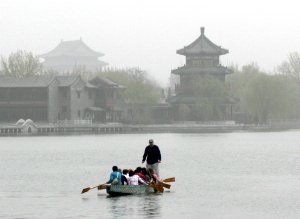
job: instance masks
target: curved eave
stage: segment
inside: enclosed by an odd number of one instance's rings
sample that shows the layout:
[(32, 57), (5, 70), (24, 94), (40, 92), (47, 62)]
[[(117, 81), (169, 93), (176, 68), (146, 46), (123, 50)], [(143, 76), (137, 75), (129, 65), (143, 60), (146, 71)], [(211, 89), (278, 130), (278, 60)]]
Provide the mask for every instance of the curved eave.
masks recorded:
[(179, 50), (177, 50), (177, 54), (184, 55), (202, 55), (200, 54), (207, 55), (223, 55), (228, 53), (229, 52), (227, 49), (223, 49), (222, 47), (217, 45), (208, 39), (203, 33), (193, 42), (189, 45)]
[(186, 56), (191, 55), (224, 55), (230, 52), (228, 51), (230, 50), (222, 49), (219, 51), (211, 52), (213, 51), (207, 51), (191, 52), (189, 51), (185, 48), (182, 49), (178, 50), (177, 49), (176, 53), (182, 55)]
[(93, 53), (95, 54), (87, 55), (78, 55), (74, 54), (76, 55), (68, 54), (62, 54), (56, 55), (58, 54), (52, 54), (52, 50), (51, 52), (39, 55), (36, 57), (42, 58), (46, 58), (44, 59), (48, 58), (61, 57), (94, 57), (98, 58), (104, 56), (105, 54), (97, 52)]
[(182, 66), (184, 67), (180, 67), (171, 71), (172, 74), (178, 74), (176, 75), (185, 74), (226, 74), (224, 75), (233, 73), (233, 71), (232, 70), (222, 66), (213, 67), (209, 68), (204, 68), (190, 67)]

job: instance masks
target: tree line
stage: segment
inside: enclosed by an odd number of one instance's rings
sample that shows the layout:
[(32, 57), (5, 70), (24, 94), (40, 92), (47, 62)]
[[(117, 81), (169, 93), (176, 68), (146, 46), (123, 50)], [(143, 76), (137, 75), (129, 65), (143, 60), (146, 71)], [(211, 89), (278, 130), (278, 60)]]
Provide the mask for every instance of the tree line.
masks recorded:
[[(233, 105), (233, 119), (242, 123), (249, 123), (264, 124), (275, 121), (299, 119), (300, 111), (300, 53), (294, 52), (288, 55), (287, 59), (280, 64), (274, 72), (270, 73), (262, 71), (258, 65), (253, 63), (239, 67), (237, 66), (231, 66), (234, 73), (227, 76), (224, 83), (212, 76), (200, 76), (191, 83), (191, 87), (193, 87), (195, 92), (195, 104), (191, 105), (184, 104), (180, 104), (179, 109), (178, 120), (187, 120), (191, 119), (200, 121), (225, 120), (225, 107), (229, 105)], [(162, 88), (155, 80), (151, 79), (148, 73), (138, 68), (124, 69), (126, 70), (114, 69), (93, 73), (85, 71), (84, 69), (75, 69), (72, 73), (80, 74), (88, 80), (90, 77), (99, 76), (108, 78), (126, 87), (125, 91), (120, 93), (122, 100), (134, 110), (131, 115), (130, 122), (149, 123), (152, 121), (151, 114), (142, 107), (157, 104), (160, 100)], [(42, 65), (37, 57), (30, 52), (22, 51), (13, 52), (8, 58), (1, 57), (1, 68), (0, 73), (7, 76), (24, 77), (41, 74), (56, 74), (56, 72), (43, 70)]]

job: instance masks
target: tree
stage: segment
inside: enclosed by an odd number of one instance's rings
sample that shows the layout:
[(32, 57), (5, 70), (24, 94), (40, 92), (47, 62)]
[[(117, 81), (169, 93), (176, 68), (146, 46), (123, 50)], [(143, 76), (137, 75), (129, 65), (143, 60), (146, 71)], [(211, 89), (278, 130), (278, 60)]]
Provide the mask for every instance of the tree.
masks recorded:
[(34, 56), (31, 52), (27, 52), (22, 50), (18, 50), (18, 51), (9, 55), (8, 59), (1, 57), (1, 65), (2, 69), (1, 72), (3, 75), (10, 76), (14, 76), (19, 78), (36, 75), (40, 73), (42, 66), (40, 62), (39, 61), (38, 57)]
[(110, 70), (103, 72), (98, 72), (97, 75), (101, 77), (105, 77), (110, 79), (113, 81), (126, 87), (126, 88), (121, 94), (121, 99), (123, 99), (128, 109), (126, 110), (129, 112), (129, 116), (127, 117), (125, 122), (138, 123), (150, 123), (154, 121), (152, 115), (149, 111), (151, 105), (158, 103), (161, 93), (161, 88), (155, 81), (150, 79), (147, 72), (143, 71), (138, 68), (131, 68), (133, 69), (121, 70)]
[(295, 88), (292, 81), (284, 77), (276, 75), (274, 77), (273, 75), (259, 74), (254, 78), (250, 81), (241, 94), (241, 102), (242, 110), (248, 114), (251, 114), (253, 119), (255, 123), (263, 124), (267, 123), (271, 120), (283, 119), (287, 119), (293, 109), (293, 104), (295, 103), (296, 95)]
[(98, 72), (97, 75), (108, 78), (116, 82), (125, 86), (126, 88), (122, 95), (126, 102), (130, 104), (144, 104), (148, 105), (157, 103), (159, 101), (161, 92), (161, 88), (155, 81), (150, 79), (146, 71), (141, 70), (138, 68), (132, 68), (125, 70), (110, 70), (103, 72)]
[(279, 73), (283, 74), (284, 75), (289, 76), (296, 79), (296, 80), (300, 81), (300, 54), (297, 52), (292, 52), (294, 53), (290, 53), (288, 57), (288, 60), (283, 62), (278, 68)]

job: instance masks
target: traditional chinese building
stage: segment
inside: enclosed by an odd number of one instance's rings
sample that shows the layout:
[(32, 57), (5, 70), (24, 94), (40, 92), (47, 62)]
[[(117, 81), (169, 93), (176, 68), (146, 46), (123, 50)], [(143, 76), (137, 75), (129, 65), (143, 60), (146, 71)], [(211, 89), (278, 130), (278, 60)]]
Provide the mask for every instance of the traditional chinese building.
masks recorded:
[(206, 75), (210, 75), (218, 79), (223, 82), (225, 81), (225, 76), (233, 72), (220, 64), (220, 56), (228, 53), (228, 50), (220, 47), (215, 44), (208, 39), (205, 35), (205, 31), (204, 27), (201, 27), (201, 35), (193, 42), (189, 45), (177, 51), (177, 53), (186, 57), (186, 64), (183, 66), (178, 68), (171, 71), (171, 73), (179, 76), (179, 84), (176, 84), (175, 95), (169, 98), (169, 102), (173, 105), (175, 109), (177, 105), (184, 104), (191, 108), (192, 108), (195, 103), (195, 86), (192, 85), (197, 84), (201, 77)]
[(67, 72), (71, 72), (76, 69), (81, 69), (89, 71), (101, 71), (103, 67), (108, 64), (98, 59), (105, 55), (95, 51), (90, 48), (81, 40), (67, 41), (61, 41), (56, 48), (49, 52), (38, 56), (43, 59), (44, 59), (43, 66), (45, 69), (49, 69), (57, 71), (61, 73)]
[[(0, 122), (15, 122), (21, 119), (25, 120), (29, 119), (35, 122), (47, 122), (54, 123), (60, 121), (91, 120), (96, 123), (107, 122), (119, 122), (121, 118), (121, 109), (117, 107), (119, 95), (117, 94), (120, 89), (124, 87), (104, 78), (96, 78), (89, 82), (85, 82), (79, 75), (57, 76), (44, 76), (36, 76), (21, 78), (0, 76)], [(102, 81), (102, 83), (97, 82)]]

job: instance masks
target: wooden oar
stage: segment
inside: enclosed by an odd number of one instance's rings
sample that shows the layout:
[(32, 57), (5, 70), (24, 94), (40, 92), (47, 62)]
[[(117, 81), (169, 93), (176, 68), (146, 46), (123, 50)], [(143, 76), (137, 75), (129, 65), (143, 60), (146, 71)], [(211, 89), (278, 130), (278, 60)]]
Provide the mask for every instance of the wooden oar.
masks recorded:
[(152, 188), (157, 191), (163, 193), (164, 192), (164, 188), (162, 187), (163, 186), (155, 183), (151, 183)]
[(160, 181), (159, 183), (158, 181), (158, 184), (166, 188), (170, 189), (171, 185)]
[(175, 182), (175, 177), (170, 177), (172, 178), (168, 178), (161, 180), (164, 182)]
[(102, 184), (98, 186), (98, 190), (106, 189), (108, 185), (106, 184)]
[(92, 189), (98, 188), (99, 191), (100, 186), (102, 190), (103, 189), (105, 189), (101, 187), (101, 186), (105, 186), (105, 184), (99, 184), (101, 185), (96, 185), (98, 186), (84, 188), (81, 193), (82, 194), (87, 192), (91, 190)]

